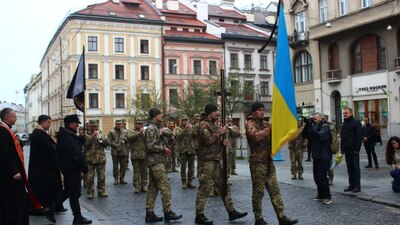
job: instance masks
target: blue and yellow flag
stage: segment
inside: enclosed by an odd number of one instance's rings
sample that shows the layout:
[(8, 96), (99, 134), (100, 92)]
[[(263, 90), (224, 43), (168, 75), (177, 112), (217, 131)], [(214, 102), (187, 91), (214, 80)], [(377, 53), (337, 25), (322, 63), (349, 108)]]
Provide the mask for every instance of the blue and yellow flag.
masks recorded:
[(297, 132), (297, 119), (294, 86), (290, 60), (288, 39), (284, 15), (282, 4), (279, 4), (279, 10), (277, 44), (276, 62), (274, 79), (272, 103), (272, 113), (271, 117), (272, 125), (272, 156), (275, 156), (283, 145), (293, 137)]

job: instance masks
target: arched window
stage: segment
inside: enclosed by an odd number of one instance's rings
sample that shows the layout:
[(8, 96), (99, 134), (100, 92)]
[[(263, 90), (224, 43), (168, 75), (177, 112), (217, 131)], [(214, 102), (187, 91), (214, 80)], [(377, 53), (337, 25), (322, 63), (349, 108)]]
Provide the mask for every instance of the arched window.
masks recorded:
[(329, 70), (333, 70), (340, 69), (339, 53), (339, 49), (337, 44), (335, 43), (330, 46), (328, 51), (329, 63)]
[(294, 82), (297, 83), (303, 83), (312, 81), (312, 60), (311, 56), (308, 52), (304, 51), (298, 54), (295, 59), (294, 72)]
[(359, 39), (359, 40), (355, 42), (352, 52), (352, 66), (353, 64), (352, 73), (362, 73), (371, 72), (379, 70), (386, 69), (386, 50), (385, 46), (384, 41), (380, 36), (373, 34), (367, 34)]

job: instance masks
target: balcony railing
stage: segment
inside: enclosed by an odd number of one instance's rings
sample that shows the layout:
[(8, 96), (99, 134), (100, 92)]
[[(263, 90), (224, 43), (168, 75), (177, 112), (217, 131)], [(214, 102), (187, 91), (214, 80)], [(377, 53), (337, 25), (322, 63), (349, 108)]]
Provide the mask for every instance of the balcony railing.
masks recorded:
[(294, 49), (295, 48), (302, 46), (307, 46), (309, 43), (309, 32), (296, 32), (296, 31), (290, 36), (289, 37), (289, 43), (290, 47)]
[(332, 83), (341, 82), (341, 69), (334, 69), (336, 70), (331, 70), (326, 72), (326, 76), (328, 83)]
[(400, 57), (398, 57), (394, 59), (395, 65), (395, 72), (400, 74)]

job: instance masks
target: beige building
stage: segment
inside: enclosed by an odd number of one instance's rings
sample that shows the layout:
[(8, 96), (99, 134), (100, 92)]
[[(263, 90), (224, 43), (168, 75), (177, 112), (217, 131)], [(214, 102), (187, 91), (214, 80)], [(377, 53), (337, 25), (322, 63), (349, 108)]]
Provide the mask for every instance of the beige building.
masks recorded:
[(30, 81), (26, 86), (24, 92), (25, 90), (25, 100), (26, 104), (25, 105), (27, 113), (26, 114), (26, 132), (27, 134), (31, 134), (37, 125), (38, 118), (42, 113), (42, 76), (40, 72), (39, 74), (35, 75), (32, 76)]
[(102, 131), (107, 132), (114, 126), (115, 121), (135, 112), (132, 102), (139, 91), (144, 99), (151, 93), (160, 93), (162, 85), (161, 66), (162, 22), (159, 12), (146, 0), (110, 0), (103, 3), (91, 5), (68, 16), (63, 22), (52, 39), (42, 59), (40, 67), (42, 75), (43, 99), (43, 113), (51, 116), (54, 120), (52, 130), (56, 131), (63, 123), (62, 119), (66, 115), (73, 113), (83, 115), (74, 108), (72, 100), (66, 99), (66, 93), (85, 45), (86, 93), (86, 121), (97, 120)]

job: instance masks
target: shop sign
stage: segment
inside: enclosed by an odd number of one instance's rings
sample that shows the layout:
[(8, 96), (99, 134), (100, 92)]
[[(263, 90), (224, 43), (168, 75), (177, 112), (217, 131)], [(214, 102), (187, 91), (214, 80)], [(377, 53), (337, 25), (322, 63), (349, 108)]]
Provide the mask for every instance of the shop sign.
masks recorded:
[(349, 106), (349, 105), (348, 101), (341, 101), (341, 105), (340, 103), (341, 107), (341, 109), (343, 109)]
[(359, 87), (357, 91), (355, 92), (377, 92), (383, 89), (386, 89), (387, 87), (387, 85), (375, 85), (373, 86)]

